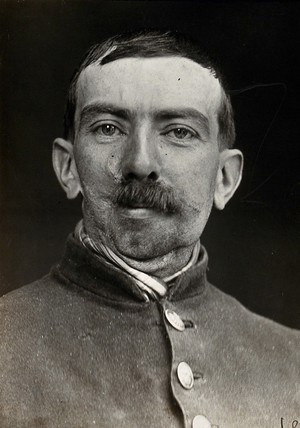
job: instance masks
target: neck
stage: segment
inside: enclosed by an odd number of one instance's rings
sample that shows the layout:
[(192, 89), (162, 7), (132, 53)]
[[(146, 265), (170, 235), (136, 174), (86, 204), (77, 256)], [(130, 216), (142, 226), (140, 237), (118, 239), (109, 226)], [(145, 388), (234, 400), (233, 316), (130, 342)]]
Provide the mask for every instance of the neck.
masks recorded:
[[(86, 233), (93, 241), (95, 245), (99, 247), (99, 243), (107, 247), (126, 263), (133, 268), (139, 271), (161, 278), (166, 278), (176, 273), (187, 265), (190, 260), (195, 247), (195, 243), (186, 246), (182, 246), (158, 256), (149, 255), (149, 257), (143, 257), (143, 259), (139, 259), (135, 257), (130, 257), (127, 252), (126, 255), (119, 251), (112, 241), (109, 241), (105, 235), (99, 234), (99, 230), (95, 233), (85, 226), (84, 228)], [(76, 228), (79, 231), (83, 224), (82, 220), (78, 224)]]
[(128, 265), (138, 270), (157, 277), (160, 278), (165, 278), (173, 274), (184, 267), (189, 261), (191, 257), (195, 244), (194, 243), (188, 247), (184, 247), (173, 250), (165, 255), (142, 260), (139, 260), (125, 256), (117, 251), (116, 249), (113, 249), (117, 255), (123, 259)]

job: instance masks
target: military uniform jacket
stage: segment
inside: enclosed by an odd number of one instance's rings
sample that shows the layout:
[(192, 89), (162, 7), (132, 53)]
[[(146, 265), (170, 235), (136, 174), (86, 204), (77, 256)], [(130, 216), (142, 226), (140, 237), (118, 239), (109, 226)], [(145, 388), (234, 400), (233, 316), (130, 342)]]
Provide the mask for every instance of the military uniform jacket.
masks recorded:
[(234, 299), (209, 284), (206, 279), (207, 257), (203, 249), (198, 264), (179, 276), (164, 299), (146, 302), (129, 275), (98, 258), (70, 236), (62, 262), (43, 279), (5, 295), (0, 302), (0, 428), (66, 427), (71, 428), (139, 428), (143, 427), (168, 428), (190, 427), (197, 428), (285, 428), (300, 420), (300, 385), (299, 332), (282, 326), (250, 312)]

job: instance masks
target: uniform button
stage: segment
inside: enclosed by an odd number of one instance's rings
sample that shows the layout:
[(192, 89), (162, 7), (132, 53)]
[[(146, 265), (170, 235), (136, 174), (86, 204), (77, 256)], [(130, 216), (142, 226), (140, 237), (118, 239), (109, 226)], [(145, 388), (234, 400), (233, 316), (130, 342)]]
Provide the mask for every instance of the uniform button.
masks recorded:
[(169, 309), (166, 309), (165, 311), (165, 315), (168, 321), (176, 330), (181, 331), (185, 330), (185, 326), (182, 320), (177, 313)]
[(206, 417), (202, 415), (198, 415), (196, 416), (195, 416), (192, 422), (192, 428), (211, 428), (211, 424), (210, 423)]
[(177, 368), (177, 375), (180, 383), (184, 388), (189, 390), (193, 387), (194, 383), (194, 377), (192, 371), (190, 367), (187, 363), (183, 362), (180, 362)]

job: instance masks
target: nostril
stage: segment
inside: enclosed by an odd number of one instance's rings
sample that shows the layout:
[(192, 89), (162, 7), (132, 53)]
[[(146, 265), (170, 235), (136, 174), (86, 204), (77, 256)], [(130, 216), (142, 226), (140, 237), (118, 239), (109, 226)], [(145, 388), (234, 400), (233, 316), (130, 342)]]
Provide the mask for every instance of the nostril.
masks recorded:
[(137, 178), (136, 174), (135, 174), (131, 172), (127, 173), (125, 177), (124, 176), (125, 180), (133, 180), (137, 179)]
[(148, 176), (149, 179), (154, 181), (158, 179), (158, 176), (156, 172), (152, 171)]
[(140, 180), (144, 180), (147, 179), (152, 181), (156, 181), (158, 178), (158, 174), (154, 171), (153, 170), (150, 174), (146, 175), (137, 174), (133, 172), (129, 172), (123, 176), (126, 181)]

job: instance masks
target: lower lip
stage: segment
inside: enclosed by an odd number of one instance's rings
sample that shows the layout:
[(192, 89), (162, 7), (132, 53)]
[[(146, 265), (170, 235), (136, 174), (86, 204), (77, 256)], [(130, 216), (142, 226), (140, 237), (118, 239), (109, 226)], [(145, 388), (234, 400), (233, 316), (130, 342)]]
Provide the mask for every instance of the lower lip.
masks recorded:
[(149, 208), (125, 208), (121, 210), (121, 215), (125, 217), (136, 219), (145, 219), (154, 217), (158, 215), (158, 213), (156, 210)]

